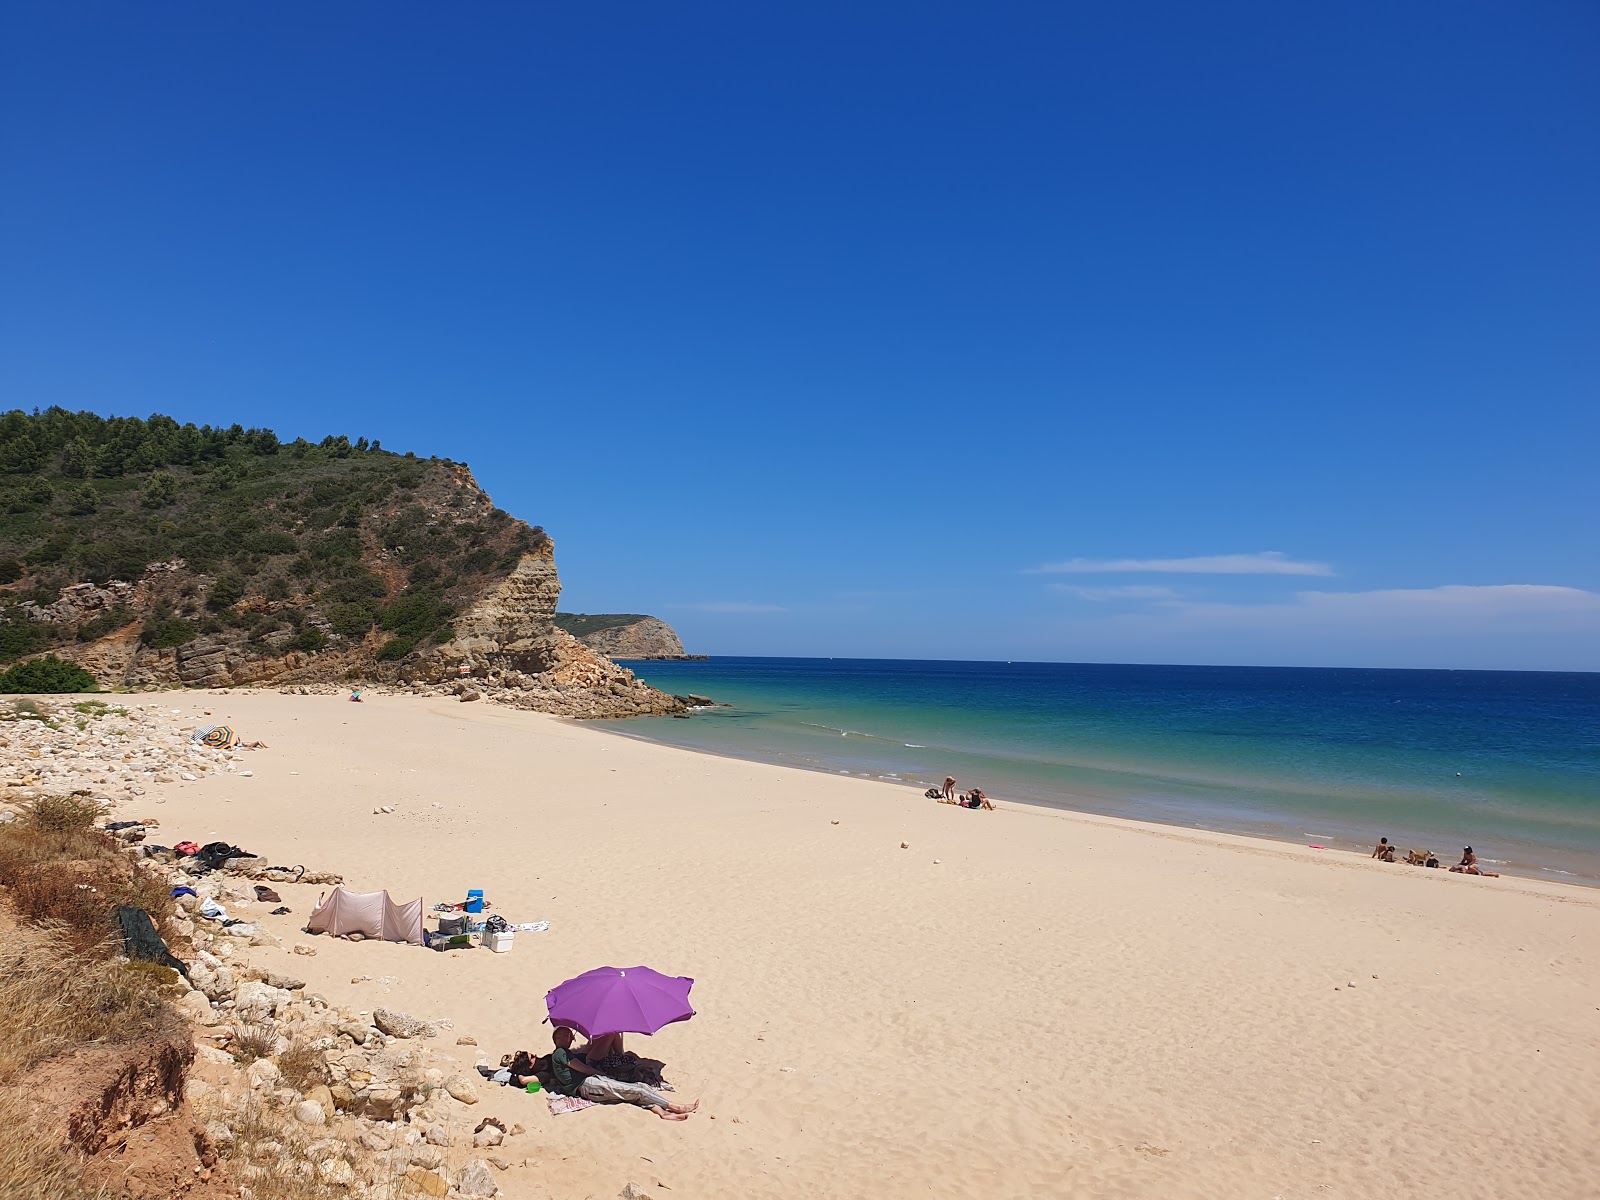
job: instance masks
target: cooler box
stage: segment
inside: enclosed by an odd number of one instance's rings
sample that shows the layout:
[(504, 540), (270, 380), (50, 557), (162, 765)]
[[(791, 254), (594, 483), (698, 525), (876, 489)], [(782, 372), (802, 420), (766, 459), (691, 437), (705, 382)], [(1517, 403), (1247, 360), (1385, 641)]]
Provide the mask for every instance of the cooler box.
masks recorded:
[(465, 906), (465, 911), (471, 913), (482, 913), (484, 905), (482, 889), (470, 889), (467, 894), (467, 900)]
[(510, 931), (503, 932), (491, 932), (484, 935), (483, 943), (495, 953), (508, 953), (513, 949), (514, 933)]

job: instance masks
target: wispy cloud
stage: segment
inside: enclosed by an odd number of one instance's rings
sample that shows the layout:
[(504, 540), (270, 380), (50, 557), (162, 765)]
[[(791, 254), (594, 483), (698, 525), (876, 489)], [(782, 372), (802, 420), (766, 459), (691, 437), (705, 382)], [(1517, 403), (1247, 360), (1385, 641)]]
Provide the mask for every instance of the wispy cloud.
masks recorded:
[(1472, 633), (1549, 633), (1600, 630), (1600, 593), (1558, 585), (1509, 584), (1501, 585), (1449, 585), (1418, 589), (1390, 589), (1353, 592), (1301, 591), (1283, 603), (1176, 603), (1162, 608), (1159, 614), (1125, 614), (1110, 620), (1160, 622), (1173, 631), (1235, 629), (1254, 633), (1341, 634), (1355, 633), (1418, 636)]
[(1049, 585), (1051, 590), (1093, 602), (1105, 602), (1119, 600), (1174, 601), (1178, 595), (1173, 589), (1161, 586), (1133, 585), (1104, 587), (1085, 587), (1058, 583)]
[(1044, 574), (1117, 573), (1332, 576), (1336, 573), (1328, 563), (1293, 560), (1278, 550), (1257, 553), (1158, 559), (1096, 559), (1076, 558), (1032, 568), (1027, 573)]
[(778, 614), (790, 611), (785, 606), (737, 601), (713, 601), (686, 604), (677, 606), (694, 611), (717, 614)]

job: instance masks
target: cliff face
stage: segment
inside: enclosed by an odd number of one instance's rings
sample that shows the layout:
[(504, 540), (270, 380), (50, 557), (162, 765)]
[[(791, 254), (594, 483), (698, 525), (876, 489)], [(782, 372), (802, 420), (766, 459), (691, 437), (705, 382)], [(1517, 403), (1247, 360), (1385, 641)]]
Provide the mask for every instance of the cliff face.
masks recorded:
[[(348, 444), (328, 452), (224, 447), (221, 465), (202, 470), (169, 463), (160, 486), (133, 490), (127, 476), (74, 483), (72, 492), (44, 485), (37, 512), (0, 521), (0, 662), (48, 652), (76, 660), (108, 688), (379, 683), (485, 691), (504, 703), (579, 716), (682, 712), (683, 702), (656, 691), (554, 625), (561, 584), (549, 536), (497, 509), (463, 464), (347, 449)], [(178, 554), (152, 563), (158, 549)]]
[(671, 659), (687, 657), (683, 644), (674, 630), (664, 622), (654, 617), (646, 617), (630, 625), (597, 630), (583, 636), (580, 640), (591, 649), (612, 659)]

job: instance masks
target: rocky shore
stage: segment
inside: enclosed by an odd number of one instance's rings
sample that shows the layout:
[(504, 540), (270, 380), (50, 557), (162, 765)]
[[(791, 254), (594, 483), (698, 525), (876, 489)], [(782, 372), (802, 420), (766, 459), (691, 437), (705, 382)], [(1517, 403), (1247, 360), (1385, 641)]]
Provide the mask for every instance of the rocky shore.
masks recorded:
[[(61, 1080), (60, 1117), (71, 1145), (91, 1159), (117, 1147), (122, 1193), (137, 1200), (224, 1196), (253, 1200), (344, 1196), (378, 1200), (402, 1196), (491, 1198), (501, 1192), (496, 1177), (516, 1166), (537, 1167), (537, 1148), (522, 1126), (494, 1110), (496, 1096), (512, 1098), (475, 1069), (489, 1062), (446, 1014), (339, 1006), (309, 988), (292, 967), (317, 955), (320, 938), (305, 933), (283, 938), (267, 930), (259, 917), (285, 897), (302, 914), (315, 886), (342, 882), (336, 871), (275, 866), (265, 857), (234, 857), (216, 870), (157, 843), (180, 835), (162, 828), (163, 787), (224, 775), (249, 780), (258, 751), (209, 749), (190, 738), (197, 723), (211, 716), (203, 696), (178, 694), (179, 705), (137, 697), (122, 705), (99, 698), (28, 698), (0, 700), (0, 827), (25, 819), (37, 799), (76, 794), (96, 804), (137, 874), (148, 876), (160, 894), (182, 888), (164, 928), (187, 974), (163, 970), (169, 1002), (193, 1031), (128, 1049), (101, 1071), (78, 1068)], [(415, 688), (471, 700), (473, 690), (459, 682)], [(175, 1151), (171, 1126), (190, 1128)], [(622, 1195), (647, 1196), (629, 1184)]]

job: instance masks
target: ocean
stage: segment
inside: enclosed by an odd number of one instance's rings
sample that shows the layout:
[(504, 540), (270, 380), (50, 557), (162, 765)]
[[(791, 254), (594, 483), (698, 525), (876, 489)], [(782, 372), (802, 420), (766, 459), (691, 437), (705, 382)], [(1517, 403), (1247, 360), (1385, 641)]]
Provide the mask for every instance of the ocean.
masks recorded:
[(667, 692), (704, 694), (729, 707), (702, 710), (689, 719), (644, 718), (602, 723), (624, 734), (730, 756), (905, 784), (919, 792), (952, 774), (963, 787), (980, 786), (993, 798), (1348, 849), (1369, 849), (1381, 835), (1455, 863), (1468, 843), (1491, 869), (1600, 887), (1600, 674), (717, 657), (705, 662), (628, 662), (640, 677)]

